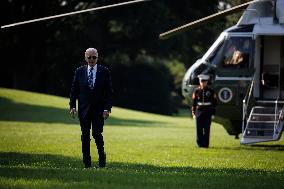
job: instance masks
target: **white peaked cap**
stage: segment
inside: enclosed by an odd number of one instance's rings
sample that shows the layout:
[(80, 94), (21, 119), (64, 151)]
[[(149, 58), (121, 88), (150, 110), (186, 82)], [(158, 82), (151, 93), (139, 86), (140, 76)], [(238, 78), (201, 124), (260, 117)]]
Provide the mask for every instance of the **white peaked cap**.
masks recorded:
[(209, 80), (209, 75), (201, 74), (199, 75), (198, 76), (199, 80)]

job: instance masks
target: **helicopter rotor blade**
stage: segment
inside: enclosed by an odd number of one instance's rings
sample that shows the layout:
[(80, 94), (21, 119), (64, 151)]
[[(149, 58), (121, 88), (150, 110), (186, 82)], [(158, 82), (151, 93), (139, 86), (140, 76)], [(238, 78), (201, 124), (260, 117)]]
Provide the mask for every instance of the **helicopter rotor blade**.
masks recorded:
[(72, 15), (79, 14), (87, 12), (94, 11), (111, 8), (121, 6), (137, 3), (148, 1), (151, 1), (149, 0), (134, 0), (132, 1), (128, 1), (120, 3), (114, 4), (98, 7), (82, 10), (79, 11), (75, 11), (67, 13), (50, 16), (36, 19), (29, 20), (27, 21), (19, 22), (11, 24), (1, 26), (1, 29), (12, 27), (20, 25), (22, 25), (37, 22), (51, 19), (68, 16)]
[(180, 33), (191, 29), (199, 26), (206, 23), (211, 21), (220, 17), (223, 17), (240, 11), (244, 8), (245, 8), (250, 4), (256, 1), (254, 0), (239, 5), (225, 10), (208, 16), (181, 26), (168, 31), (160, 34), (159, 37), (161, 39), (167, 39), (170, 37)]

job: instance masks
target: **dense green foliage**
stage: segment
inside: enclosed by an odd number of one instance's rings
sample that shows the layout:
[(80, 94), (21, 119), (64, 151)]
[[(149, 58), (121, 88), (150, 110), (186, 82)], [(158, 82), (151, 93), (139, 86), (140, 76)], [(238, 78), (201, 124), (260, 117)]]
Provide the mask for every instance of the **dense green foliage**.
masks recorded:
[[(240, 146), (239, 141), (228, 135), (220, 125), (213, 123), (211, 131), (211, 143), (209, 149), (200, 149), (195, 146), (195, 132), (194, 123), (189, 117), (171, 117), (145, 113), (114, 107), (110, 119), (106, 121), (104, 132), (107, 157), (107, 169), (96, 169), (84, 170), (81, 158), (80, 130), (77, 120), (71, 119), (68, 115), (68, 99), (64, 98), (14, 90), (0, 89), (0, 188), (75, 188), (154, 188), (250, 188), (254, 189), (275, 188), (284, 188), (284, 153), (284, 142), (283, 138), (279, 141), (254, 145)], [(97, 163), (95, 144), (92, 139), (92, 150), (93, 164)]]
[[(55, 19), (2, 30), (0, 41), (0, 50), (3, 56), (1, 60), (8, 60), (2, 63), (0, 74), (0, 86), (34, 91), (63, 96), (68, 96), (74, 70), (84, 62), (84, 50), (92, 46), (97, 48), (100, 54), (99, 63), (104, 64), (114, 73), (113, 77), (116, 96), (114, 103), (119, 106), (166, 114), (175, 112), (180, 101), (180, 90), (181, 80), (186, 68), (193, 64), (196, 59), (200, 57), (216, 38), (219, 33), (225, 28), (226, 19), (220, 19), (216, 22), (207, 24), (199, 28), (177, 36), (165, 41), (160, 41), (157, 36), (164, 31), (211, 14), (218, 11), (218, 0), (203, 0), (195, 1), (181, 0), (177, 1), (167, 0), (162, 1), (154, 0), (148, 2), (116, 8)], [(75, 0), (70, 1), (60, 0), (24, 0), (20, 1), (12, 0), (1, 0), (0, 3), (2, 20), (1, 25), (73, 11), (120, 2), (123, 0), (85, 0), (81, 1)], [(141, 91), (141, 84), (134, 81), (139, 81), (141, 77), (152, 80), (157, 89), (152, 91), (153, 85), (144, 85)], [(139, 61), (147, 68), (140, 71), (136, 63), (141, 56), (150, 57), (152, 63)], [(132, 102), (140, 99), (146, 103), (138, 105)], [(119, 81), (125, 81), (122, 88)], [(151, 102), (154, 98), (156, 101), (155, 105)], [(235, 5), (239, 0), (232, 0)], [(170, 71), (170, 76), (164, 76)], [(128, 77), (128, 72), (133, 72)], [(155, 98), (159, 95), (163, 98)], [(126, 97), (129, 101), (125, 102)]]

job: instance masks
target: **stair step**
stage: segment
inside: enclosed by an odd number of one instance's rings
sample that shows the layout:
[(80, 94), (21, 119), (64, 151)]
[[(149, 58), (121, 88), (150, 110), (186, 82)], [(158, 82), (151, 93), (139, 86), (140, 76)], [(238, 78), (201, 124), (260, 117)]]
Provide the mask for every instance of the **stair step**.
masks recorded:
[[(253, 112), (251, 113), (256, 114), (273, 114), (274, 116), (275, 112), (275, 108), (265, 107), (254, 107), (253, 110)], [(279, 109), (277, 112), (278, 115), (279, 111)]]
[(265, 122), (263, 123), (268, 122), (277, 122), (279, 120), (279, 116), (274, 117), (276, 116), (272, 115), (274, 116), (257, 116), (251, 115), (248, 120), (248, 122), (252, 121), (256, 121)]
[(274, 128), (247, 128), (247, 131), (274, 131)]
[(273, 124), (278, 122), (273, 120), (274, 121), (260, 121), (256, 120), (258, 121), (250, 120), (249, 119), (249, 123), (269, 123), (267, 124), (273, 123)]
[(244, 137), (273, 137), (274, 131), (275, 130), (246, 130)]
[(253, 128), (258, 129), (269, 129), (274, 128), (274, 122), (272, 123), (258, 122), (248, 122), (247, 129)]
[[(275, 121), (275, 115), (268, 115), (270, 116), (266, 115), (262, 116), (258, 115), (251, 115), (249, 122), (250, 121), (265, 121), (263, 122), (268, 121)], [(277, 115), (276, 120), (278, 117)]]
[[(258, 116), (275, 116), (275, 114), (275, 113), (271, 114), (266, 114), (268, 113), (264, 114), (266, 113), (251, 113), (251, 115)], [(278, 114), (276, 114), (276, 115), (280, 115)]]
[(242, 137), (245, 139), (247, 138), (254, 139), (262, 139), (273, 140), (273, 135), (271, 136), (251, 136), (247, 135)]

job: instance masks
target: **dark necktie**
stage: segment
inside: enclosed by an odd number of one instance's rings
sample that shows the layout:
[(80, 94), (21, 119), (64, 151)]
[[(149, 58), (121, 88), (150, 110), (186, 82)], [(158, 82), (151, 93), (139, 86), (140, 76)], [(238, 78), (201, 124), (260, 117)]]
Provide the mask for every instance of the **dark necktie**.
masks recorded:
[(93, 89), (93, 67), (91, 67), (89, 71), (88, 80), (88, 84), (91, 89)]

